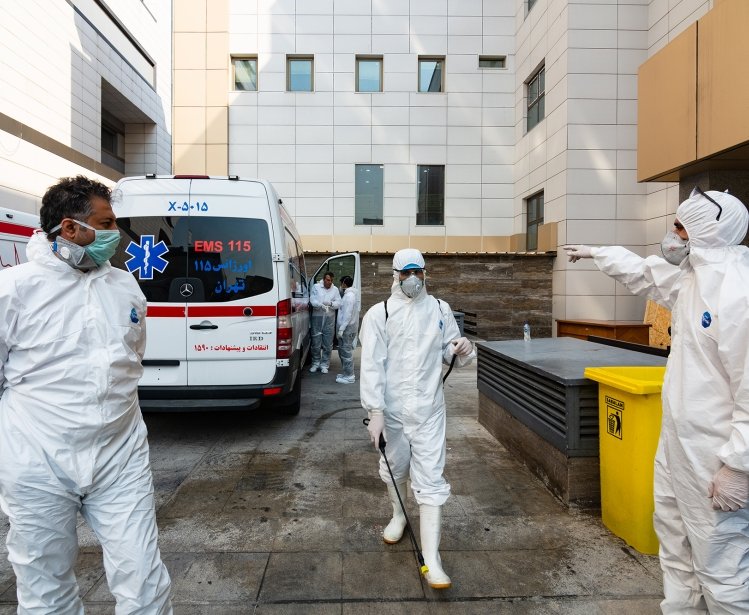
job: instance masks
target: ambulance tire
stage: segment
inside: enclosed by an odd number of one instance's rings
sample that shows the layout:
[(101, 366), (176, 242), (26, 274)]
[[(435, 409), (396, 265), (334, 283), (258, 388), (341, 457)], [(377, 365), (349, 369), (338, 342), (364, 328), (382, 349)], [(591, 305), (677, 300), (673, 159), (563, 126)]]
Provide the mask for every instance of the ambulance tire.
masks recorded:
[(301, 383), (303, 370), (299, 369), (294, 386), (291, 392), (284, 398), (279, 407), (279, 410), (282, 415), (293, 416), (299, 414), (301, 406)]

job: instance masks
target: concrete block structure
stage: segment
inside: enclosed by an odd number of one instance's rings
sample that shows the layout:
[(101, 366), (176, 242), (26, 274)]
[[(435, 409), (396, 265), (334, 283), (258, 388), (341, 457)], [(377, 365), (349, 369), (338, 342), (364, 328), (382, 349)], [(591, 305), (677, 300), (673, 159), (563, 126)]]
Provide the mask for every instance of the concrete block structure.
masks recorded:
[(3, 206), (32, 213), (38, 210), (41, 195), (57, 178), (81, 173), (111, 184), (124, 175), (171, 171), (171, 3), (165, 0), (128, 1), (124, 0), (51, 2), (45, 0), (0, 3), (0, 200)]

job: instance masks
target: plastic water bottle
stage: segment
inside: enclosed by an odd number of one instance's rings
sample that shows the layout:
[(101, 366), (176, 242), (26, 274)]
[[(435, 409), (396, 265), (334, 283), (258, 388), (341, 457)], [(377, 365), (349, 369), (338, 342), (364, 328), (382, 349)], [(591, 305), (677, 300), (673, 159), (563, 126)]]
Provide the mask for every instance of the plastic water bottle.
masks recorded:
[(530, 326), (526, 321), (523, 326), (523, 340), (527, 342), (531, 340), (530, 327)]

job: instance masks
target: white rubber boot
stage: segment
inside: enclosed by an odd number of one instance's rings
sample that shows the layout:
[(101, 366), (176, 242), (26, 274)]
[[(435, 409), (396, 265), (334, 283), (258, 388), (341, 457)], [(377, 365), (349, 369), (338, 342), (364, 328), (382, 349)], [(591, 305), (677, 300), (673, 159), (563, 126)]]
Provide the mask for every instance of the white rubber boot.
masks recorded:
[[(390, 522), (383, 530), (383, 539), (386, 544), (395, 544), (399, 542), (403, 535), (407, 522), (394, 487), (392, 482), (387, 484), (388, 492), (393, 511), (393, 516)], [(406, 504), (407, 481), (397, 483), (397, 488), (404, 505)]]
[(441, 532), (441, 506), (434, 506), (422, 504), (420, 508), (420, 531), (422, 552), (428, 572), (424, 575), (429, 586), (434, 589), (447, 589), (451, 587), (451, 580), (442, 568), (441, 559), (439, 553), (439, 548)]

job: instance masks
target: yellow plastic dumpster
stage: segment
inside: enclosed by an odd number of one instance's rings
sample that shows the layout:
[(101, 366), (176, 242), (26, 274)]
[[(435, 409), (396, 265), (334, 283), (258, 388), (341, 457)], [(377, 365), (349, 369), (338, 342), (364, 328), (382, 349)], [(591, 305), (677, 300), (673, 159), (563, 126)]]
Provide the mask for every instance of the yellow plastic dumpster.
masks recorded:
[(654, 497), (653, 492), (654, 461), (661, 424), (661, 391), (666, 367), (598, 367), (585, 369), (584, 376), (599, 383), (599, 434), (602, 519), (605, 526), (641, 553), (658, 554), (658, 541), (653, 528)]

